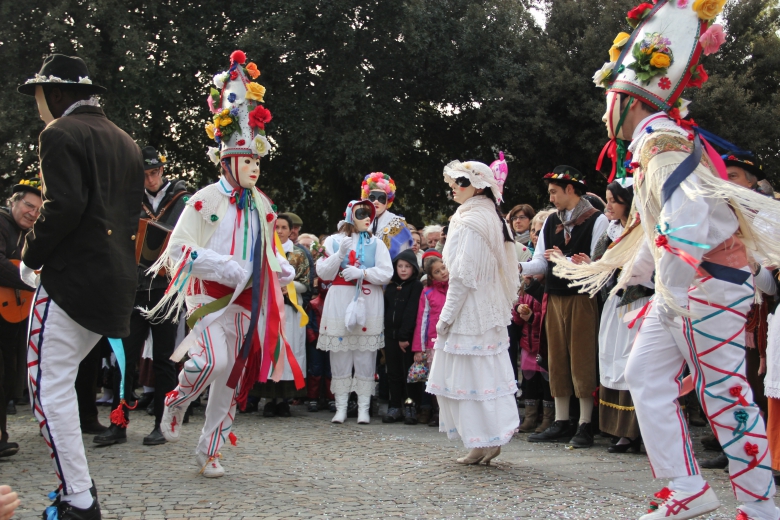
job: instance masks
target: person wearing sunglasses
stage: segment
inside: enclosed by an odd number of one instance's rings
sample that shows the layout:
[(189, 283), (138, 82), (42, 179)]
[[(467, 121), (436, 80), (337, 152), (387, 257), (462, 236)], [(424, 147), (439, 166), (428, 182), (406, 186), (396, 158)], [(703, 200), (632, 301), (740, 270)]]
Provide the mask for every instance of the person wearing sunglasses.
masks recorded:
[(368, 424), (370, 420), (369, 412), (371, 397), (374, 393), (377, 351), (385, 346), (383, 285), (390, 282), (394, 271), (389, 251), (384, 242), (371, 234), (370, 228), (376, 214), (375, 206), (369, 199), (349, 202), (345, 212), (345, 220), (340, 223), (338, 232), (324, 241), (325, 254), (317, 260), (316, 267), (319, 278), (332, 284), (325, 299), (319, 328), (318, 349), (330, 353), (331, 389), (336, 401), (336, 413), (331, 422), (342, 423), (346, 420), (349, 393), (355, 391), (358, 397), (358, 424)]
[(374, 172), (366, 175), (361, 186), (361, 199), (370, 201), (375, 208), (376, 216), (372, 223), (371, 233), (378, 239), (384, 242), (390, 253), (391, 258), (395, 258), (398, 253), (413, 246), (414, 241), (404, 218), (389, 211), (395, 199), (396, 185), (390, 176), (381, 172)]
[(515, 399), (517, 383), (508, 351), (509, 343), (507, 328), (511, 320), (511, 310), (519, 289), (514, 241), (497, 204), (502, 200), (501, 189), (490, 166), (474, 161), (453, 161), (444, 167), (444, 179), (450, 186), (453, 198), (460, 206), (451, 219), (442, 256), (449, 273), (448, 291), (436, 327), (435, 351), (426, 390), (436, 396), (439, 406), (439, 430), (454, 440), (460, 439), (471, 452), (456, 461), (462, 464), (487, 464), (500, 453), (502, 446), (511, 440), (519, 425), (519, 416)]

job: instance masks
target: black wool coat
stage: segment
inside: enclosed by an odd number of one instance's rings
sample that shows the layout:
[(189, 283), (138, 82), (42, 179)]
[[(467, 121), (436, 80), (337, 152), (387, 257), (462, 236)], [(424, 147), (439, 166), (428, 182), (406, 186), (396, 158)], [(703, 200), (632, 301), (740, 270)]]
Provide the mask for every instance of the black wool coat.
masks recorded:
[[(393, 260), (394, 272), (392, 280), (387, 286), (384, 294), (385, 316), (385, 327), (384, 332), (387, 339), (393, 341), (412, 341), (416, 325), (420, 298), (424, 286), (419, 280), (419, 268), (415, 254), (410, 248), (399, 253)], [(399, 260), (405, 260), (413, 266), (413, 274), (408, 280), (402, 281), (397, 275), (396, 265)]]
[(112, 123), (99, 107), (84, 106), (76, 108), (70, 115), (55, 120), (44, 129), (39, 138), (39, 149), (43, 202), (41, 215), (26, 238), (22, 258), (27, 267), (41, 269), (41, 282), (47, 293), (75, 322), (89, 330), (105, 336), (123, 338), (130, 334), (130, 320), (137, 283), (137, 265), (135, 259), (135, 238), (143, 192), (144, 170), (141, 151), (129, 135)]

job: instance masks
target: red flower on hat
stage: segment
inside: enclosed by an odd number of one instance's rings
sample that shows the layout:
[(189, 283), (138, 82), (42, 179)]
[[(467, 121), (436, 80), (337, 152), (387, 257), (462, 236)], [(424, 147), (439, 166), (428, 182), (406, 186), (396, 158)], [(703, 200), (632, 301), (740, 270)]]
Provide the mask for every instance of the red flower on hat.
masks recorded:
[(238, 75), (238, 74), (237, 70), (234, 70), (230, 72), (230, 76), (231, 80), (233, 80), (237, 79)]
[(667, 77), (662, 77), (659, 81), (658, 85), (662, 90), (666, 90), (670, 89), (672, 85), (670, 79)]
[(201, 210), (203, 205), (201, 200), (194, 202), (193, 207), (198, 211), (200, 211)]
[(270, 122), (272, 119), (272, 115), (270, 111), (261, 105), (259, 105), (249, 113), (249, 125), (254, 128), (264, 129), (266, 123)]
[(242, 146), (246, 144), (246, 141), (243, 139), (241, 139), (236, 142), (236, 143), (238, 146)]
[(699, 64), (688, 82), (688, 86), (691, 87), (701, 88), (704, 83), (708, 81), (709, 76), (703, 66)]
[(240, 64), (244, 64), (246, 61), (246, 55), (243, 51), (239, 50), (237, 50), (230, 54), (231, 62)]
[(627, 20), (630, 25), (635, 28), (647, 15), (653, 8), (653, 4), (647, 3), (646, 2), (641, 4), (627, 13)]

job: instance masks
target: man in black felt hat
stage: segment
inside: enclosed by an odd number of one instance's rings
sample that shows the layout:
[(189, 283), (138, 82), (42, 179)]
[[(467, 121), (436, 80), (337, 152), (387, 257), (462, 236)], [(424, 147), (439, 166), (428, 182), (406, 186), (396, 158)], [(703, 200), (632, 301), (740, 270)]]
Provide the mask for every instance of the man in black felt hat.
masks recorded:
[[(556, 420), (546, 431), (529, 435), (529, 442), (566, 442), (577, 448), (587, 448), (593, 445), (593, 434), (590, 423), (593, 406), (592, 394), (598, 386), (597, 345), (597, 329), (599, 321), (597, 301), (586, 294), (579, 294), (578, 289), (569, 287), (569, 282), (553, 274), (554, 262), (548, 262), (553, 251), (559, 251), (568, 258), (580, 253), (593, 257), (598, 240), (608, 227), (609, 220), (583, 197), (587, 191), (583, 175), (572, 166), (560, 165), (544, 176), (551, 202), (557, 211), (548, 217), (538, 238), (537, 248), (531, 261), (519, 263), (522, 275), (545, 275), (545, 293), (548, 297), (545, 325), (548, 343), (548, 358), (551, 393), (555, 400)], [(580, 418), (576, 426), (570, 422), (569, 403), (573, 393), (580, 401)]]
[(100, 519), (100, 509), (90, 476), (78, 421), (78, 409), (74, 384), (79, 364), (103, 335), (114, 339), (128, 337), (137, 280), (135, 248), (139, 206), (143, 193), (143, 161), (141, 152), (130, 136), (107, 119), (94, 95), (106, 91), (91, 81), (86, 64), (79, 58), (55, 54), (46, 58), (39, 73), (18, 88), (20, 93), (35, 97), (40, 117), (46, 125), (38, 138), (43, 200), (41, 215), (26, 238), (20, 268), (22, 280), (29, 285), (38, 287), (33, 305), (28, 343), (28, 367), (33, 408), (61, 485), (61, 492), (52, 505), (60, 519)]
[(759, 191), (758, 182), (767, 178), (761, 164), (752, 154), (735, 152), (731, 152), (722, 155), (728, 174), (728, 180), (733, 183), (750, 189)]
[(30, 297), (21, 292), (34, 290), (21, 281), (18, 264), (20, 260), (24, 237), (39, 216), (42, 203), (38, 180), (24, 180), (13, 187), (13, 195), (8, 201), (8, 210), (0, 207), (0, 288), (6, 289), (0, 296), (3, 314), (0, 318), (0, 458), (14, 455), (19, 449), (18, 443), (10, 442), (6, 426), (7, 407), (10, 399), (21, 396), (16, 394), (16, 389), (19, 371), (19, 358), (24, 355), (25, 347), (27, 318), (21, 318), (23, 303)]
[[(178, 325), (170, 319), (149, 320), (142, 315), (139, 308), (152, 308), (160, 302), (170, 281), (165, 275), (149, 276), (144, 272), (148, 266), (139, 265), (135, 301), (130, 323), (130, 336), (124, 340), (126, 358), (125, 377), (125, 389), (129, 390), (134, 379), (135, 369), (150, 331), (152, 335), (152, 357), (153, 389), (145, 387), (144, 397), (139, 401), (139, 407), (143, 409), (153, 402), (155, 419), (155, 426), (152, 432), (142, 440), (144, 445), (158, 445), (166, 442), (160, 430), (166, 394), (175, 388), (177, 383), (177, 374), (174, 363), (169, 359), (175, 350)], [(188, 192), (184, 180), (168, 180), (163, 173), (167, 158), (150, 145), (142, 149), (144, 165), (144, 195), (140, 210), (140, 219), (158, 224), (168, 230), (172, 230), (184, 209)], [(112, 423), (109, 429), (93, 439), (96, 444), (107, 445), (127, 442), (126, 424)], [(119, 387), (121, 376), (118, 367), (113, 367), (114, 395), (113, 408), (118, 408), (121, 399)], [(139, 228), (138, 240), (145, 240)], [(126, 419), (129, 411), (123, 410)], [(148, 382), (142, 377), (142, 385)]]

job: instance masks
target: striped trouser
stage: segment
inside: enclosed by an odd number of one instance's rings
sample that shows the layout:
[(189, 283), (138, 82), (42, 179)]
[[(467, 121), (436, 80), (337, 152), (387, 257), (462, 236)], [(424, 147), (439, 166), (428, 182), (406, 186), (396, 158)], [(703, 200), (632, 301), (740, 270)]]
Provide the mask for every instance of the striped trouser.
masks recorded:
[(250, 322), (250, 313), (238, 305), (229, 305), (223, 314), (206, 328), (198, 339), (197, 345), (189, 350), (189, 357), (179, 375), (179, 385), (167, 396), (166, 406), (186, 406), (203, 392), (207, 386), (211, 385), (204, 423), (197, 450), (213, 457), (228, 438), (235, 417), (237, 401), (236, 397), (240, 388), (232, 389), (227, 386), (227, 382)]
[(37, 291), (29, 321), (27, 359), (28, 369), (28, 382), (34, 416), (38, 422), (43, 438), (47, 445), (61, 489), (66, 495), (87, 491), (92, 486), (78, 418), (79, 412), (74, 384), (80, 363), (94, 347), (101, 336), (84, 328), (71, 319), (48, 295), (42, 285)]
[(658, 320), (655, 305), (651, 307), (641, 326), (629, 358), (626, 374), (644, 441), (655, 478), (671, 478), (699, 474), (685, 417), (677, 401), (686, 365), (690, 368), (696, 392), (713, 430), (729, 460), (729, 474), (736, 498), (743, 502), (766, 500), (775, 494), (764, 421), (752, 399), (752, 392), (745, 375), (745, 323), (754, 293), (752, 278), (740, 285), (707, 277), (689, 290), (689, 309), (694, 317), (675, 321), (675, 326), (668, 328)]

